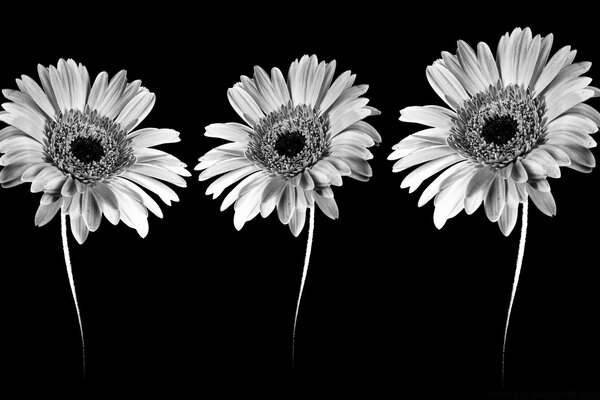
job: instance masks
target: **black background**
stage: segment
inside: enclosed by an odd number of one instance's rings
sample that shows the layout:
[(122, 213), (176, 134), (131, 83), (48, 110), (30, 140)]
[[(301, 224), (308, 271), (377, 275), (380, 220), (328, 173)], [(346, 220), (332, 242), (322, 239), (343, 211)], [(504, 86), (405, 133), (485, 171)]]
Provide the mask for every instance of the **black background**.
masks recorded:
[[(472, 217), (461, 213), (438, 232), (433, 223), (433, 204), (417, 208), (418, 196), (398, 187), (405, 173), (393, 174), (387, 157), (393, 144), (420, 127), (399, 122), (399, 109), (410, 105), (443, 104), (426, 81), (425, 70), (445, 50), (455, 52), (457, 38), (473, 46), (485, 40), (494, 52), (499, 37), (516, 26), (530, 26), (535, 34), (555, 33), (553, 52), (566, 44), (578, 49), (577, 61), (600, 59), (596, 31), (582, 9), (527, 12), (499, 5), (485, 9), (385, 6), (372, 4), (324, 10), (320, 4), (298, 3), (297, 7), (230, 7), (226, 10), (181, 8), (130, 10), (102, 7), (76, 15), (39, 11), (40, 20), (5, 12), (0, 87), (17, 88), (14, 79), (24, 73), (38, 80), (36, 64), (55, 65), (59, 58), (73, 58), (87, 66), (91, 76), (127, 69), (129, 80), (139, 79), (158, 96), (154, 109), (140, 127), (168, 127), (180, 131), (182, 142), (160, 147), (185, 161), (192, 170), (199, 156), (223, 141), (203, 137), (205, 125), (215, 122), (241, 121), (227, 101), (226, 91), (257, 64), (268, 70), (276, 65), (285, 73), (291, 61), (305, 54), (317, 54), (320, 60), (337, 60), (337, 74), (349, 69), (357, 74), (356, 84), (370, 84), (367, 96), (383, 115), (366, 119), (380, 131), (384, 142), (373, 150), (373, 179), (366, 184), (348, 179), (335, 192), (341, 218), (335, 222), (317, 213), (313, 252), (298, 324), (295, 370), (325, 375), (342, 372), (345, 382), (355, 385), (380, 371), (379, 386), (399, 395), (410, 389), (427, 390), (451, 386), (499, 391), (503, 329), (514, 271), (521, 223), (507, 239), (480, 209)], [(203, 194), (209, 183), (198, 182), (195, 170), (186, 189), (175, 188), (182, 201), (164, 209), (164, 220), (149, 216), (150, 232), (144, 240), (124, 225), (113, 226), (105, 220), (81, 247), (70, 237), (71, 252), (85, 332), (88, 381), (137, 378), (147, 380), (181, 377), (206, 385), (211, 377), (260, 373), (267, 383), (276, 371), (291, 370), (291, 332), (305, 249), (307, 227), (298, 239), (273, 216), (251, 220), (239, 233), (234, 229), (232, 208), (220, 213), (220, 203)], [(509, 333), (505, 389), (525, 391), (596, 390), (600, 373), (598, 239), (598, 170), (586, 175), (565, 168), (561, 179), (550, 181), (559, 213), (550, 219), (531, 206), (525, 260)], [(2, 267), (0, 271), (0, 305), (3, 333), (0, 364), (17, 377), (81, 378), (81, 352), (77, 321), (63, 261), (59, 217), (40, 229), (32, 224), (40, 195), (30, 193), (27, 184), (0, 193)], [(588, 75), (594, 79), (599, 73), (594, 65)], [(593, 99), (587, 103), (599, 108), (600, 101)]]

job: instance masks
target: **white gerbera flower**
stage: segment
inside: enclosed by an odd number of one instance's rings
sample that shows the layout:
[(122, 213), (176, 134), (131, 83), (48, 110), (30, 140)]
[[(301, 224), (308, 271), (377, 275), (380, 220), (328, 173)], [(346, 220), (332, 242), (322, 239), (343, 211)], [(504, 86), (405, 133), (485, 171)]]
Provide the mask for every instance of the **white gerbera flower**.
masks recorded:
[(367, 148), (381, 142), (381, 137), (373, 127), (362, 120), (367, 116), (380, 114), (377, 110), (367, 105), (370, 100), (361, 97), (368, 89), (367, 85), (354, 86), (355, 76), (347, 70), (334, 81), (335, 62), (318, 62), (317, 56), (305, 56), (290, 65), (287, 82), (278, 68), (272, 68), (270, 77), (261, 67), (255, 67), (253, 79), (244, 76), (228, 93), (230, 103), (247, 125), (235, 123), (213, 124), (206, 127), (206, 136), (224, 139), (232, 142), (217, 147), (205, 154), (196, 168), (203, 171), (198, 178), (202, 181), (221, 175), (209, 186), (206, 192), (216, 198), (228, 187), (241, 180), (223, 200), (221, 211), (235, 203), (234, 225), (238, 230), (260, 213), (264, 219), (277, 208), (278, 220), (288, 225), (294, 236), (298, 236), (304, 227), (307, 212), (312, 209), (310, 213), (307, 249), (294, 322), (293, 335), (294, 340), (299, 307), (310, 257), (314, 226), (314, 203), (330, 218), (337, 219), (339, 213), (332, 186), (340, 186), (344, 176), (367, 182), (373, 173), (368, 161), (373, 156)]
[(418, 203), (420, 207), (435, 197), (434, 224), (439, 228), (463, 210), (472, 215), (482, 203), (489, 221), (497, 222), (503, 234), (508, 236), (516, 225), (519, 204), (523, 203), (521, 237), (514, 280), (504, 332), (502, 378), (504, 383), (504, 359), (509, 322), (523, 259), (527, 228), (528, 198), (547, 216), (556, 215), (556, 205), (547, 178), (561, 177), (560, 167), (568, 167), (587, 174), (597, 165), (590, 149), (597, 145), (590, 135), (596, 132), (600, 123), (600, 113), (583, 102), (599, 94), (599, 90), (589, 85), (592, 79), (582, 76), (592, 67), (590, 62), (573, 63), (576, 53), (570, 46), (563, 47), (549, 58), (554, 36), (532, 36), (531, 30), (516, 28), (511, 34), (507, 33), (500, 39), (495, 60), (487, 44), (479, 42), (476, 53), (466, 42), (458, 41), (457, 56), (443, 51), (442, 58), (427, 68), (427, 77), (432, 87), (451, 109), (437, 106), (407, 107), (401, 111), (401, 121), (424, 124), (430, 127), (409, 136), (398, 143), (388, 159), (397, 160), (392, 171), (399, 172), (421, 164), (406, 176), (401, 185), (413, 192), (427, 179), (442, 171), (423, 192)]
[(599, 92), (589, 85), (592, 79), (582, 76), (592, 65), (588, 62), (573, 63), (576, 52), (566, 45), (548, 60), (554, 36), (532, 37), (531, 30), (518, 28), (500, 39), (495, 60), (486, 43), (479, 43), (476, 53), (466, 42), (458, 41), (457, 56), (443, 51), (442, 58), (427, 68), (427, 77), (434, 90), (451, 108), (437, 106), (407, 107), (401, 111), (401, 121), (424, 124), (431, 127), (407, 137), (394, 146), (394, 152), (387, 158), (397, 160), (392, 171), (397, 172), (422, 164), (405, 177), (401, 185), (413, 192), (426, 180), (439, 172), (443, 171), (424, 191), (419, 200), (419, 207), (435, 197), (434, 223), (439, 228), (463, 210), (472, 215), (482, 203), (489, 221), (497, 222), (502, 232), (508, 236), (516, 224), (518, 206), (529, 196), (541, 211), (550, 216), (556, 214), (556, 207), (547, 178), (560, 178), (560, 167), (568, 167), (581, 172), (590, 172), (595, 165), (595, 158), (589, 149), (597, 145), (590, 135), (598, 130), (600, 113), (583, 102)]
[(184, 188), (187, 182), (180, 176), (190, 176), (183, 163), (171, 155), (151, 147), (161, 144), (179, 141), (179, 133), (171, 129), (147, 128), (133, 131), (152, 109), (156, 96), (141, 85), (139, 79), (128, 84), (125, 71), (121, 71), (109, 80), (106, 72), (100, 73), (91, 86), (87, 69), (71, 60), (65, 61), (61, 59), (56, 67), (37, 66), (42, 86), (26, 75), (16, 81), (20, 90), (5, 89), (3, 93), (11, 102), (3, 104), (4, 112), (0, 112), (0, 120), (10, 125), (0, 132), (0, 152), (5, 153), (0, 162), (4, 167), (0, 174), (0, 182), (3, 187), (11, 187), (27, 182), (31, 182), (31, 191), (43, 193), (35, 219), (36, 225), (41, 226), (49, 222), (61, 208), (63, 215), (69, 215), (71, 230), (78, 243), (84, 243), (89, 232), (98, 229), (103, 214), (114, 225), (120, 220), (137, 231), (143, 238), (148, 232), (147, 209), (162, 218), (162, 213), (158, 205), (141, 187), (155, 192), (167, 205), (179, 198), (162, 180)]
[[(103, 214), (115, 226), (120, 220), (144, 237), (148, 234), (148, 210), (162, 218), (160, 207), (142, 188), (152, 191), (168, 205), (179, 198), (163, 181), (182, 187), (187, 186), (182, 176), (190, 176), (183, 163), (171, 155), (151, 147), (161, 144), (179, 142), (179, 133), (173, 130), (149, 128), (134, 130), (149, 113), (155, 103), (155, 96), (140, 84), (139, 79), (128, 84), (125, 71), (121, 71), (109, 80), (106, 72), (99, 73), (92, 85), (86, 68), (70, 59), (66, 61), (61, 59), (56, 67), (37, 66), (42, 87), (26, 74), (16, 81), (20, 90), (3, 90), (4, 96), (11, 101), (2, 105), (5, 111), (0, 112), (0, 120), (10, 125), (0, 131), (0, 152), (5, 153), (0, 159), (0, 182), (6, 189), (29, 181), (33, 193), (43, 192), (35, 218), (36, 226), (46, 225), (61, 209), (61, 229), (66, 266), (79, 323), (83, 350), (84, 336), (68, 249), (66, 216), (69, 216), (71, 232), (79, 244), (83, 244), (89, 232), (98, 230)], [(83, 351), (83, 363), (85, 374), (85, 351)]]
[(333, 81), (336, 63), (319, 63), (315, 55), (311, 57), (305, 56), (290, 65), (287, 84), (279, 68), (273, 68), (270, 76), (260, 67), (255, 67), (253, 80), (245, 76), (228, 91), (229, 102), (247, 125), (235, 123), (213, 124), (206, 127), (206, 136), (220, 138), (233, 142), (219, 146), (205, 154), (196, 168), (203, 171), (198, 178), (202, 181), (223, 174), (208, 187), (207, 192), (216, 198), (228, 187), (241, 180), (222, 202), (221, 211), (235, 203), (234, 223), (237, 230), (259, 213), (265, 218), (276, 209), (280, 222), (288, 225), (295, 236), (299, 235), (305, 223), (307, 208), (312, 208), (315, 203), (329, 218), (338, 219), (338, 209), (331, 186), (342, 186), (342, 177), (346, 176), (366, 182), (373, 173), (367, 161), (373, 157), (367, 149), (382, 140), (373, 126), (361, 120), (370, 115), (378, 115), (379, 111), (367, 105), (369, 100), (361, 97), (368, 89), (367, 85), (352, 86), (356, 76), (347, 71)]

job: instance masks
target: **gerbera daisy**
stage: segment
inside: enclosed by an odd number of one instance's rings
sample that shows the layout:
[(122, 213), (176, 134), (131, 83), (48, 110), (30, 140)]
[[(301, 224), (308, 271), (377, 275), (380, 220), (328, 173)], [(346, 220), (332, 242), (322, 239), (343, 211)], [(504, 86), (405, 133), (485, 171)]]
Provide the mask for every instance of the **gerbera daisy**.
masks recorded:
[[(201, 157), (196, 170), (203, 170), (198, 179), (202, 181), (221, 175), (209, 186), (206, 193), (216, 198), (228, 187), (241, 180), (226, 196), (221, 207), (221, 211), (234, 204), (234, 224), (237, 230), (260, 213), (264, 219), (276, 209), (280, 222), (288, 224), (293, 235), (298, 236), (304, 226), (307, 212), (317, 205), (327, 217), (338, 219), (338, 208), (331, 186), (341, 186), (343, 176), (367, 182), (373, 173), (367, 160), (373, 158), (368, 148), (380, 142), (382, 138), (373, 127), (362, 120), (367, 116), (380, 114), (377, 110), (367, 105), (369, 100), (362, 97), (368, 89), (367, 85), (353, 85), (356, 77), (348, 70), (333, 80), (336, 62), (318, 62), (317, 56), (305, 56), (291, 63), (286, 81), (278, 68), (272, 68), (270, 76), (260, 67), (254, 67), (254, 78), (241, 76), (241, 81), (228, 90), (228, 97), (232, 106), (247, 125), (236, 123), (214, 124), (207, 126), (205, 136), (224, 139), (231, 142), (214, 148)], [(307, 251), (297, 308), (296, 317), (305, 279), (311, 247), (314, 219), (314, 210), (310, 215)]]
[(98, 230), (103, 214), (115, 226), (120, 220), (144, 237), (148, 234), (148, 210), (162, 219), (162, 213), (158, 205), (141, 187), (152, 191), (168, 205), (179, 200), (175, 192), (161, 181), (183, 187), (187, 184), (181, 176), (190, 176), (183, 163), (171, 155), (151, 147), (161, 144), (179, 141), (179, 133), (173, 130), (149, 128), (134, 130), (149, 113), (155, 103), (155, 95), (142, 86), (139, 80), (127, 83), (126, 71), (120, 71), (110, 81), (106, 72), (100, 73), (91, 85), (88, 71), (83, 65), (61, 59), (56, 67), (37, 66), (42, 87), (26, 75), (16, 80), (19, 90), (3, 90), (4, 96), (11, 101), (2, 105), (5, 111), (0, 112), (0, 120), (10, 125), (0, 131), (0, 152), (5, 153), (0, 159), (0, 182), (6, 189), (29, 181), (33, 193), (43, 193), (35, 217), (35, 224), (40, 227), (46, 224), (61, 210), (62, 235), (68, 274), (81, 328), (81, 324), (68, 253), (65, 216), (69, 216), (71, 232), (79, 244), (84, 243), (90, 231)]
[(499, 41), (495, 60), (487, 43), (479, 43), (476, 52), (465, 42), (459, 41), (456, 55), (443, 51), (442, 58), (427, 68), (427, 78), (432, 87), (450, 108), (432, 105), (403, 108), (400, 121), (419, 123), (430, 127), (405, 138), (393, 147), (394, 151), (388, 158), (396, 161), (392, 171), (399, 172), (421, 164), (404, 178), (400, 186), (413, 192), (427, 179), (442, 171), (423, 192), (418, 203), (419, 207), (434, 199), (434, 224), (439, 228), (463, 210), (472, 215), (483, 202), (485, 212), (490, 221), (497, 222), (503, 234), (508, 236), (516, 225), (519, 204), (523, 203), (523, 226), (517, 266), (506, 325), (504, 344), (524, 251), (528, 198), (546, 215), (555, 216), (556, 206), (547, 178), (560, 178), (560, 167), (568, 167), (581, 172), (590, 172), (595, 165), (595, 158), (589, 149), (597, 145), (590, 135), (599, 129), (600, 113), (583, 102), (599, 93), (597, 88), (589, 86), (591, 79), (583, 76), (592, 64), (588, 62), (573, 63), (576, 52), (566, 45), (549, 58), (553, 35), (532, 37), (531, 30), (517, 28), (511, 33), (506, 33)]

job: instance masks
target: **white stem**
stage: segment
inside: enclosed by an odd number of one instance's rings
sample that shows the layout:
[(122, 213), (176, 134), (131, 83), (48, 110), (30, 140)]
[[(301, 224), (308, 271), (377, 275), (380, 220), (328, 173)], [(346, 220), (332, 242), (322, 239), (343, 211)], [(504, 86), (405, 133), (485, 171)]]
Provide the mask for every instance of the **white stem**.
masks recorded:
[(61, 232), (63, 247), (65, 262), (72, 295), (76, 309), (80, 331), (82, 346), (82, 352), (83, 374), (85, 378), (85, 347), (81, 316), (76, 293), (75, 284), (73, 276), (69, 253), (67, 234), (66, 215), (61, 212)]
[(502, 356), (502, 386), (504, 386), (505, 370), (505, 354), (508, 330), (512, 309), (517, 288), (521, 271), (525, 247), (528, 219), (528, 196), (523, 203), (521, 233), (517, 259), (516, 268), (513, 284), (504, 333)]
[(314, 232), (314, 217), (315, 212), (310, 207), (306, 209), (309, 214), (309, 228), (306, 251), (304, 265), (301, 280), (301, 282), (296, 308), (293, 329), (292, 356), (292, 365), (294, 365), (295, 355), (295, 340), (297, 321), (299, 310), (301, 300), (307, 274), (308, 268), (312, 247), (313, 238)]

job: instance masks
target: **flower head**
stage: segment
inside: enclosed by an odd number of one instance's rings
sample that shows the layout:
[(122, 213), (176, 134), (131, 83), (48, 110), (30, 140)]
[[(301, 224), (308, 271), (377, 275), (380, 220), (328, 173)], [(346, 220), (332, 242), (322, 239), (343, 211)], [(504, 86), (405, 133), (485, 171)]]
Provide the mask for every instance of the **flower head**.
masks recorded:
[(171, 155), (151, 147), (161, 144), (179, 141), (179, 133), (173, 130), (149, 128), (134, 130), (149, 113), (155, 103), (155, 95), (140, 85), (142, 81), (127, 82), (126, 71), (121, 71), (109, 80), (106, 72), (100, 73), (91, 86), (87, 68), (70, 60), (66, 61), (61, 59), (56, 67), (37, 66), (42, 87), (25, 74), (17, 82), (19, 90), (3, 89), (3, 94), (10, 102), (3, 104), (4, 111), (0, 113), (0, 120), (10, 125), (0, 131), (0, 152), (5, 153), (0, 159), (0, 165), (5, 166), (0, 173), (0, 182), (3, 187), (11, 187), (27, 182), (31, 182), (31, 191), (43, 193), (35, 218), (36, 225), (41, 226), (49, 222), (61, 208), (63, 214), (69, 215), (71, 230), (78, 243), (83, 243), (90, 232), (98, 229), (103, 214), (113, 224), (122, 221), (144, 237), (148, 233), (147, 210), (162, 218), (162, 213), (158, 205), (141, 187), (156, 193), (167, 205), (179, 198), (162, 180), (184, 188), (186, 184), (182, 176), (190, 176), (183, 163)]
[(516, 28), (511, 34), (507, 33), (500, 39), (495, 60), (487, 44), (480, 42), (476, 53), (466, 42), (458, 41), (457, 56), (443, 51), (442, 58), (427, 68), (427, 78), (432, 87), (451, 109), (437, 106), (407, 107), (401, 111), (400, 121), (419, 123), (430, 127), (405, 138), (393, 147), (394, 151), (388, 158), (396, 161), (392, 171), (398, 172), (421, 164), (406, 176), (401, 185), (412, 193), (427, 179), (442, 171), (423, 192), (419, 201), (419, 207), (435, 197), (434, 223), (439, 228), (463, 210), (471, 215), (483, 203), (489, 221), (497, 222), (504, 235), (509, 235), (516, 223), (518, 206), (528, 195), (541, 211), (550, 216), (556, 214), (556, 205), (547, 178), (560, 178), (560, 168), (565, 166), (581, 172), (590, 172), (595, 165), (594, 157), (589, 149), (597, 145), (590, 135), (599, 129), (600, 113), (583, 102), (600, 92), (589, 85), (592, 79), (582, 76), (592, 65), (588, 62), (573, 63), (576, 52), (567, 45), (549, 58), (553, 35), (532, 37), (531, 29)]
[(347, 176), (365, 182), (373, 175), (368, 161), (373, 156), (367, 149), (382, 140), (373, 126), (361, 120), (368, 116), (380, 113), (368, 105), (368, 99), (361, 97), (368, 89), (367, 85), (352, 86), (356, 77), (348, 71), (333, 80), (336, 63), (318, 62), (317, 56), (305, 56), (290, 65), (287, 82), (278, 68), (272, 68), (270, 76), (260, 67), (255, 67), (253, 79), (244, 76), (228, 92), (229, 102), (247, 125), (235, 123), (207, 125), (205, 136), (224, 139), (231, 142), (214, 148), (201, 157), (196, 170), (203, 170), (199, 177), (201, 181), (220, 175), (208, 188), (206, 192), (216, 198), (228, 187), (241, 180), (223, 200), (221, 211), (235, 203), (234, 225), (240, 230), (246, 222), (260, 213), (265, 218), (276, 208), (280, 221), (289, 225), (291, 232), (297, 236), (305, 225), (306, 208), (312, 208), (315, 202), (327, 216), (334, 219), (338, 217), (338, 209), (331, 187), (342, 185), (342, 177)]

